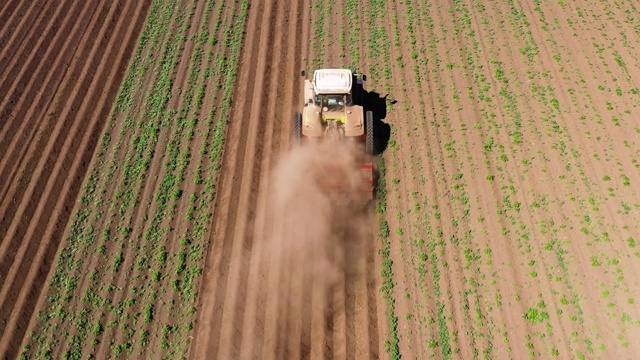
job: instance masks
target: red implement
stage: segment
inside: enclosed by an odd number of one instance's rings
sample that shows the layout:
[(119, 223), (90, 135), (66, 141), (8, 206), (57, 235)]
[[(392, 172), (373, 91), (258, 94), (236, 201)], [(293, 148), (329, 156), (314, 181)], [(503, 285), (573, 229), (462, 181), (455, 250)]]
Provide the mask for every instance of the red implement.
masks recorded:
[(373, 165), (370, 163), (357, 166), (359, 170), (355, 176), (338, 178), (330, 175), (337, 175), (329, 170), (323, 174), (332, 174), (317, 181), (322, 189), (330, 193), (351, 193), (355, 192), (362, 193), (369, 193), (372, 198), (373, 196), (374, 183), (373, 174)]

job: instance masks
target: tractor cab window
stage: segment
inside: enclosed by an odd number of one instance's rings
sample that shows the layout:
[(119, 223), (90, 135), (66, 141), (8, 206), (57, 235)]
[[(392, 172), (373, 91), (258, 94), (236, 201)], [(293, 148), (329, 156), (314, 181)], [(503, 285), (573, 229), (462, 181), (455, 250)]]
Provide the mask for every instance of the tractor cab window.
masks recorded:
[(322, 101), (322, 107), (326, 107), (330, 111), (339, 111), (343, 109), (345, 105), (345, 100), (344, 95), (324, 95)]

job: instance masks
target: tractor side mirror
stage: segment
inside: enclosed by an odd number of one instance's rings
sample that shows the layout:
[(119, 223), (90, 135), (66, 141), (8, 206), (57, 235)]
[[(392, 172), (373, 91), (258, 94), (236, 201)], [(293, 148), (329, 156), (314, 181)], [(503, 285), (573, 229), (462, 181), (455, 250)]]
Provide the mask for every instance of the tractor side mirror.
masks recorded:
[(306, 72), (307, 71), (303, 70), (301, 72), (301, 77), (305, 77), (306, 76)]
[(367, 81), (366, 79), (366, 77), (367, 79), (366, 74), (362, 74), (362, 79), (363, 81)]

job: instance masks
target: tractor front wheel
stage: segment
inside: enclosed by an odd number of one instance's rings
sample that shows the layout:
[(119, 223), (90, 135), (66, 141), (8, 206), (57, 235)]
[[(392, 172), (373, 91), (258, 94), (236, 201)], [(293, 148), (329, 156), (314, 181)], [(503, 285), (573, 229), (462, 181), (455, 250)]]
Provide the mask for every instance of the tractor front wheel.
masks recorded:
[(367, 154), (372, 155), (374, 155), (374, 142), (373, 119), (373, 115), (371, 111), (366, 111), (365, 123), (366, 141), (365, 145)]

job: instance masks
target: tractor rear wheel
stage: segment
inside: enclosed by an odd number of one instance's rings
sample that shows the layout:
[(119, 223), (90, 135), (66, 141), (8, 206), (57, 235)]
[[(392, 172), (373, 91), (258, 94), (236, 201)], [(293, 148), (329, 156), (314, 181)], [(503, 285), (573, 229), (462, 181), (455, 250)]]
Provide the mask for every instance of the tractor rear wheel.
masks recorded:
[(373, 119), (373, 115), (371, 111), (367, 111), (366, 113), (365, 122), (366, 141), (365, 145), (367, 154), (372, 155), (374, 155), (374, 142)]
[(293, 145), (296, 146), (300, 144), (300, 140), (302, 136), (302, 118), (301, 113), (297, 112), (296, 112), (294, 116), (293, 127)]

